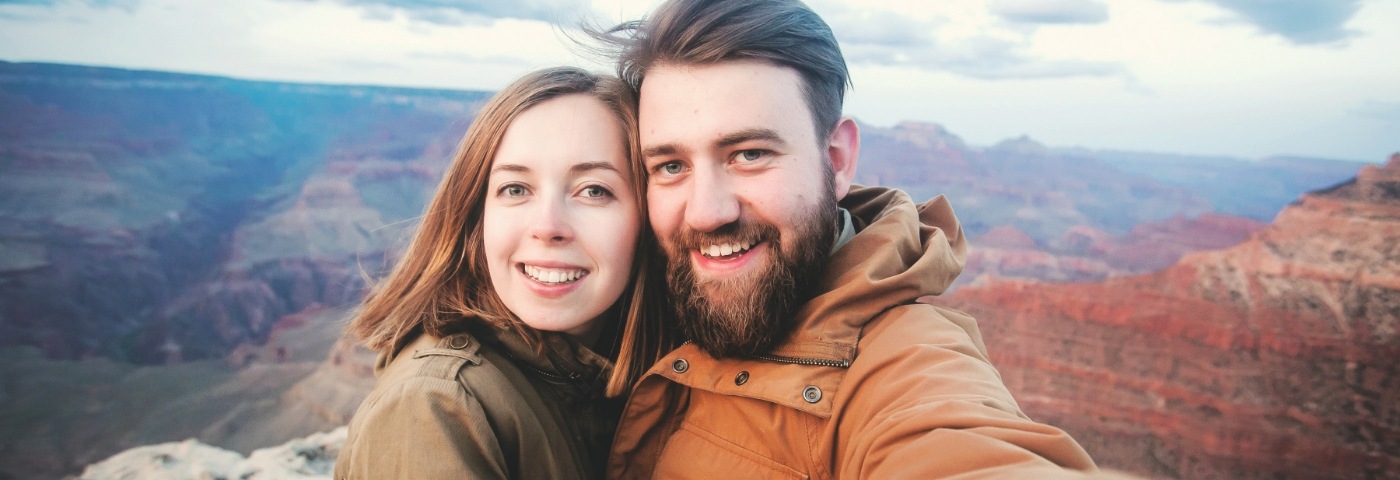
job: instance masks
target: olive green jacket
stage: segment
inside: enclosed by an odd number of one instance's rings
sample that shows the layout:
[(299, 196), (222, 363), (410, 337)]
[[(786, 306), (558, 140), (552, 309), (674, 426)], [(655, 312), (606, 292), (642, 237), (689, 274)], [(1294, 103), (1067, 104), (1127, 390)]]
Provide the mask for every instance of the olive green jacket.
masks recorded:
[(514, 334), (503, 333), (487, 336), (462, 333), (440, 338), (421, 334), (399, 350), (379, 356), (375, 369), (377, 384), (350, 422), (348, 436), (334, 469), (334, 479), (569, 479), (600, 478), (617, 411), (600, 395), (610, 362), (560, 335), (546, 337), (556, 355), (539, 355)]

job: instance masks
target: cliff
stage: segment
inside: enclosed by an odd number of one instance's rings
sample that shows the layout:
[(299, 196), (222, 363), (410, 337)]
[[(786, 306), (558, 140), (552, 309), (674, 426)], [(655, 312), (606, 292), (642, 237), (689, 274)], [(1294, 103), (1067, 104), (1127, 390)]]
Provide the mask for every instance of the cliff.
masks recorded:
[(77, 359), (99, 356), (125, 362), (152, 364), (219, 358), (243, 344), (261, 344), (277, 319), (315, 305), (342, 305), (359, 299), (366, 274), (383, 269), (383, 255), (413, 222), (485, 93), (241, 81), (217, 77), (62, 65), (0, 63), (0, 346), (34, 346), (50, 358)]
[(1096, 281), (1111, 277), (1158, 271), (1171, 265), (1190, 252), (1230, 247), (1248, 238), (1250, 234), (1264, 228), (1266, 224), (1246, 218), (1209, 213), (1193, 218), (1180, 216), (1139, 224), (1126, 234), (1118, 235), (1084, 225), (1071, 226), (1061, 235), (1043, 245), (1012, 226), (1000, 226), (972, 239), (965, 268), (956, 285), (978, 284), (999, 279), (1022, 279), (1055, 282), (1077, 282)]
[(1047, 284), (1030, 281), (995, 282), (964, 288), (939, 301), (977, 316), (993, 359), (1025, 410), (1034, 418), (1067, 428), (1103, 465), (1161, 478), (1400, 478), (1400, 344), (1400, 190), (1400, 154), (1381, 166), (1367, 166), (1350, 182), (1308, 193), (1282, 211), (1271, 225), (1232, 249), (1191, 254), (1161, 273), (1082, 284)]

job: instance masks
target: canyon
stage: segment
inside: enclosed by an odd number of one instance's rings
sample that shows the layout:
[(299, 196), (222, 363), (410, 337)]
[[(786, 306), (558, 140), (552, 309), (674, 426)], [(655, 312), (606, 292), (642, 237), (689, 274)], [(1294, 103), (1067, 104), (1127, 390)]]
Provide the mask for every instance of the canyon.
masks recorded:
[(1154, 477), (1183, 478), (1397, 478), (1400, 472), (1400, 376), (1393, 364), (1400, 355), (1400, 202), (1400, 157), (1398, 153), (1382, 166), (1365, 166), (1353, 181), (1307, 194), (1284, 209), (1273, 223), (1233, 248), (1190, 254), (1162, 272), (1090, 283), (1052, 284), (1030, 281), (1003, 281), (965, 288), (937, 301), (977, 316), (993, 360), (1027, 412), (1037, 419), (1067, 428), (1108, 466)]
[[(344, 425), (372, 383), (370, 353), (339, 334), (365, 288), (383, 275), (407, 237), (487, 92), (257, 82), (208, 76), (63, 65), (0, 62), (0, 402), (0, 478), (61, 478), (131, 447), (192, 439), (241, 455)], [(888, 127), (861, 124), (863, 147), (857, 182), (900, 187), (919, 199), (948, 194), (973, 241), (967, 267), (946, 302), (977, 314), (997, 365), (1030, 414), (1071, 430), (1104, 465), (1150, 476), (1182, 478), (1261, 471), (1290, 476), (1281, 455), (1344, 455), (1332, 471), (1391, 472), (1395, 459), (1376, 453), (1387, 446), (1394, 452), (1394, 367), (1379, 361), (1394, 353), (1394, 264), (1394, 230), (1384, 230), (1386, 168), (1350, 161), (1280, 157), (1255, 160), (1049, 147), (1023, 136), (988, 147), (971, 146), (939, 124), (908, 122)], [(1345, 234), (1346, 238), (1301, 240), (1306, 233)], [(1297, 440), (1313, 430), (1327, 439)]]

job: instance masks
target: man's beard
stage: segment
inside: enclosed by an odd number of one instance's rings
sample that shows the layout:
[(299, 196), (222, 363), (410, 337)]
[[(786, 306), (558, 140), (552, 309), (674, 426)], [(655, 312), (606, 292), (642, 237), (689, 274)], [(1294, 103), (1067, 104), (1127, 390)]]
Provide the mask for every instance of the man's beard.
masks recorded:
[[(795, 324), (794, 314), (799, 307), (814, 296), (835, 239), (838, 212), (833, 192), (828, 188), (809, 214), (798, 215), (793, 218), (808, 220), (796, 226), (793, 238), (781, 238), (775, 226), (740, 220), (710, 232), (699, 232), (682, 227), (667, 250), (668, 262), (667, 280), (682, 330), (693, 343), (715, 357), (751, 357), (765, 352), (788, 334)], [(732, 243), (747, 244), (757, 241), (767, 242), (768, 255), (761, 270), (734, 278), (701, 280), (694, 275), (690, 254), (703, 246)]]

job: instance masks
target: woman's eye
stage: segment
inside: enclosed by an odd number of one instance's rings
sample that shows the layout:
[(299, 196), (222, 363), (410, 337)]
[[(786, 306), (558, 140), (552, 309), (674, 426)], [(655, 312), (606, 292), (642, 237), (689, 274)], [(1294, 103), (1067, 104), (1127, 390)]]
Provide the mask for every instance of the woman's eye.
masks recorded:
[(526, 194), (527, 191), (524, 186), (512, 184), (500, 187), (499, 194), (510, 197), (522, 196)]
[(607, 189), (601, 186), (593, 185), (584, 188), (581, 193), (583, 197), (595, 198), (611, 196), (611, 192)]

